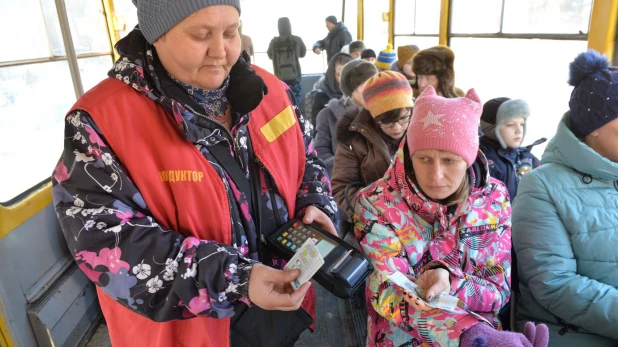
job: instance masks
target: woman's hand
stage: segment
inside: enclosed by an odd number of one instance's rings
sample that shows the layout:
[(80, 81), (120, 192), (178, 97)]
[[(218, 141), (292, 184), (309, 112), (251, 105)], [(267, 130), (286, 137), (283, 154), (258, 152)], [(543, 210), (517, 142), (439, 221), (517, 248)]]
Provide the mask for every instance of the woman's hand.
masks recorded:
[[(448, 294), (450, 291), (450, 273), (446, 270), (442, 268), (438, 268), (436, 269), (428, 270), (419, 276), (415, 282), (415, 284), (421, 288), (426, 289), (427, 296), (424, 300), (429, 301), (434, 298), (437, 294), (442, 293)], [(430, 311), (428, 310), (434, 309), (426, 305), (417, 297), (411, 292), (404, 291), (404, 300), (410, 304), (415, 310)]]
[(248, 288), (249, 300), (254, 304), (265, 310), (293, 311), (298, 309), (301, 305), (305, 295), (311, 285), (311, 281), (305, 282), (295, 293), (289, 284), (297, 278), (300, 273), (299, 270), (284, 271), (271, 268), (261, 264), (254, 264), (249, 279)]
[(302, 220), (304, 224), (308, 224), (315, 223), (323, 229), (336, 237), (338, 237), (337, 231), (334, 225), (329, 217), (321, 210), (314, 206), (310, 206), (305, 209), (303, 220)]

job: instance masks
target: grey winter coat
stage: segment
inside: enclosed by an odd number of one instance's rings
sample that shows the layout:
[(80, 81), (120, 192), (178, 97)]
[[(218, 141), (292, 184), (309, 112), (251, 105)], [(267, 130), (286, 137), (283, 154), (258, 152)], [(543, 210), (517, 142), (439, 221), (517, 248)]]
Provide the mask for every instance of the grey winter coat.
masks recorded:
[(317, 116), (317, 131), (315, 141), (315, 148), (319, 157), (324, 162), (330, 178), (332, 177), (334, 161), (334, 156), (336, 152), (338, 142), (336, 136), (336, 123), (342, 118), (343, 114), (348, 112), (357, 113), (361, 110), (351, 100), (347, 101), (347, 98), (343, 98), (330, 100), (326, 107), (319, 112)]
[(337, 53), (341, 51), (342, 47), (352, 42), (352, 37), (348, 29), (343, 22), (339, 22), (332, 31), (330, 31), (326, 37), (322, 40), (317, 41), (313, 46), (313, 49), (319, 48), (326, 51), (327, 55), (327, 59), (330, 63), (331, 58)]

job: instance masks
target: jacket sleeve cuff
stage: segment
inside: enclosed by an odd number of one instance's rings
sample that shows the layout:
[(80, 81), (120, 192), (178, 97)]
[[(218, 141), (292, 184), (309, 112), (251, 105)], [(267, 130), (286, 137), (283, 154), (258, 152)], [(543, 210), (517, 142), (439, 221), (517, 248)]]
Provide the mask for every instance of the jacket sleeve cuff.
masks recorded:
[(257, 263), (252, 261), (248, 263), (242, 262), (238, 264), (237, 274), (238, 278), (238, 292), (240, 296), (240, 299), (250, 305), (252, 304), (249, 298), (248, 290), (249, 282), (250, 275), (254, 265)]

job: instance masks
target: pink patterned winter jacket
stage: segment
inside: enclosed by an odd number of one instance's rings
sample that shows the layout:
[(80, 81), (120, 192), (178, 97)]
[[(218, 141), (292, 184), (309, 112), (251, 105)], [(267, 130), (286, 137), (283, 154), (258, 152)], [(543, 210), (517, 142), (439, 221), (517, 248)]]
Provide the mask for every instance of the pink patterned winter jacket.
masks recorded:
[(404, 163), (404, 142), (397, 153), (395, 160), (383, 178), (361, 191), (358, 196), (355, 218), (356, 224), (355, 233), (365, 254), (369, 256), (375, 268), (367, 283), (367, 292), (369, 316), (367, 346), (427, 346), (442, 347), (459, 345), (459, 335), (480, 321), (462, 309), (459, 313), (451, 313), (436, 309), (425, 312), (416, 311), (403, 300), (402, 289), (388, 281), (387, 276), (397, 270), (407, 275), (412, 281), (426, 270), (441, 267), (450, 271), (451, 289), (450, 294), (459, 298), (465, 309), (479, 314), (499, 328), (497, 313), (508, 301), (510, 296), (511, 248), (511, 209), (507, 190), (503, 183), (489, 177), (486, 159), (480, 151), (475, 163), (468, 171), (471, 181), (472, 190), (466, 202), (449, 208), (427, 199), (406, 174), (404, 166), (411, 168), (410, 158)]

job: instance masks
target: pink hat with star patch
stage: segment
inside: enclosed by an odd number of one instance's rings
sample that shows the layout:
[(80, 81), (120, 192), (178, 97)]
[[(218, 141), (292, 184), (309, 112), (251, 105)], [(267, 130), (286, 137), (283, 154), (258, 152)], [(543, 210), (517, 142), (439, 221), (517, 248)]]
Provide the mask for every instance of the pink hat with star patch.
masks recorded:
[(477, 156), (479, 147), (478, 127), (482, 109), (482, 104), (474, 89), (470, 89), (464, 98), (445, 98), (437, 95), (433, 87), (428, 86), (418, 98), (415, 103), (407, 134), (407, 144), (411, 157), (417, 150), (430, 149), (437, 149), (457, 154), (465, 160), (469, 167), (473, 164)]

